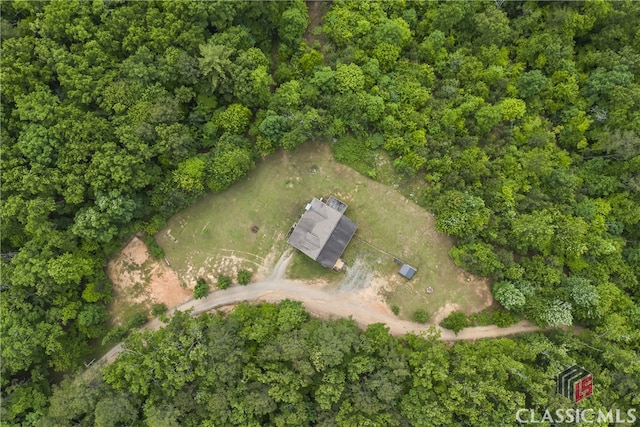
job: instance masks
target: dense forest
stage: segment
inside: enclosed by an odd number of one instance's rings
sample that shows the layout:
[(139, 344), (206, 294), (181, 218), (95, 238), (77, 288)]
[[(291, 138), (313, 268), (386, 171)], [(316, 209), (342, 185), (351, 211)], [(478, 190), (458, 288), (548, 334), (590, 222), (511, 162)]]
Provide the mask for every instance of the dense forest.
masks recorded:
[(424, 173), (429, 184), (424, 203), (435, 212), (439, 229), (459, 239), (450, 256), (465, 269), (494, 279), (494, 297), (508, 309), (522, 313), (540, 325), (586, 323), (618, 340), (637, 333), (640, 266), (640, 128), (640, 40), (637, 33), (640, 11), (639, 3), (504, 3), (501, 10), (495, 4), (475, 2), (433, 3), (375, 3), (351, 2), (336, 4), (325, 18), (325, 33), (335, 48), (335, 90), (326, 96), (324, 105), (344, 132), (355, 136), (341, 149), (347, 157), (366, 158), (367, 150), (379, 144), (396, 155), (395, 166), (408, 174)]
[[(548, 336), (534, 334), (513, 340), (501, 339), (457, 344), (451, 347), (433, 337), (406, 336), (399, 339), (389, 335), (383, 324), (372, 325), (362, 332), (352, 320), (329, 321), (310, 318), (299, 303), (285, 300), (279, 305), (239, 306), (227, 317), (208, 315), (192, 318), (184, 312), (174, 316), (165, 328), (157, 332), (135, 333), (126, 340), (124, 353), (97, 378), (79, 376), (65, 381), (54, 390), (48, 415), (43, 421), (44, 426), (94, 426), (131, 425), (137, 420), (148, 426), (210, 426), (227, 425), (250, 426), (278, 425), (369, 426), (498, 426), (515, 424), (517, 408), (528, 407), (542, 412), (563, 407), (564, 398), (554, 392), (555, 374), (577, 358), (586, 362), (598, 354), (571, 334), (560, 332)], [(638, 403), (638, 378), (621, 372), (608, 384), (609, 366), (593, 372), (600, 384), (608, 385), (589, 401), (592, 408), (630, 408)], [(627, 362), (632, 355), (604, 350), (602, 357), (610, 364)]]
[[(1, 2), (2, 49), (0, 75), (2, 84), (1, 335), (2, 422), (33, 426), (46, 415), (53, 425), (113, 425), (145, 419), (149, 425), (231, 424), (482, 425), (478, 414), (493, 414), (495, 423), (519, 405), (546, 407), (558, 403), (542, 387), (559, 367), (578, 361), (602, 380), (591, 404), (624, 408), (640, 404), (640, 126), (640, 2), (385, 2), (339, 1), (324, 3), (323, 32), (308, 33), (308, 7), (302, 2), (135, 2), (97, 1)], [(436, 214), (438, 229), (458, 239), (450, 255), (463, 269), (492, 278), (494, 298), (507, 309), (542, 326), (580, 324), (587, 328), (580, 337), (560, 333), (445, 347), (433, 339), (391, 337), (379, 326), (360, 333), (350, 321), (309, 321), (296, 305), (246, 307), (226, 318), (177, 316), (164, 331), (130, 337), (126, 354), (91, 383), (66, 380), (50, 399), (54, 377), (79, 368), (94, 342), (104, 335), (111, 288), (103, 270), (108, 256), (120, 247), (123, 237), (141, 230), (153, 235), (170, 216), (208, 191), (220, 192), (245, 174), (259, 158), (282, 148), (291, 150), (306, 140), (332, 141), (336, 158), (375, 179), (375, 152), (389, 153), (399, 174), (426, 181), (421, 203)], [(80, 389), (87, 400), (71, 399)]]

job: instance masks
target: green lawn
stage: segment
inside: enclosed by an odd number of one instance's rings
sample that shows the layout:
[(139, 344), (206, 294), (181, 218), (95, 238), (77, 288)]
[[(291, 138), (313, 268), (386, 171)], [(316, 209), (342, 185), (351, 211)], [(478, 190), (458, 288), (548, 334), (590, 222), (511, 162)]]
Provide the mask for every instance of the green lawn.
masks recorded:
[[(207, 195), (171, 219), (167, 227), (156, 236), (172, 266), (186, 284), (192, 284), (199, 275), (212, 279), (221, 273), (233, 275), (238, 268), (246, 268), (258, 272), (261, 264), (263, 276), (287, 247), (286, 236), (292, 224), (298, 220), (307, 202), (313, 197), (336, 196), (349, 205), (346, 214), (360, 225), (355, 236), (343, 257), (349, 265), (366, 266), (371, 274), (382, 278), (386, 283), (388, 303), (401, 307), (401, 317), (409, 318), (415, 309), (422, 308), (433, 314), (446, 303), (456, 303), (468, 311), (475, 311), (482, 305), (483, 296), (475, 286), (465, 280), (464, 272), (455, 266), (448, 255), (452, 240), (435, 230), (432, 215), (400, 194), (397, 190), (374, 181), (335, 161), (327, 144), (307, 143), (293, 153), (279, 152), (260, 162), (247, 177), (222, 193)], [(297, 253), (288, 273), (291, 278), (322, 279), (335, 286), (346, 279), (346, 274), (326, 270)], [(414, 266), (418, 271), (413, 280), (408, 281), (397, 274), (398, 267), (389, 256), (371, 245), (391, 254)], [(435, 288), (432, 294), (425, 293), (428, 286)], [(257, 233), (250, 231), (253, 225), (260, 227)], [(387, 167), (382, 159), (380, 167)]]

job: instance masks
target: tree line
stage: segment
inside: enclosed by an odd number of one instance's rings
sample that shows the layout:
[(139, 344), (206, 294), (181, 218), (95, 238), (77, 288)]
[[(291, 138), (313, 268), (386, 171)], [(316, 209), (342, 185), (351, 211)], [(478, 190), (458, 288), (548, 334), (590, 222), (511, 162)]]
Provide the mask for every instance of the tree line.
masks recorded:
[(637, 405), (640, 363), (634, 351), (622, 351), (593, 334), (578, 339), (568, 332), (556, 331), (549, 335), (533, 334), (514, 339), (499, 339), (464, 342), (451, 346), (439, 341), (435, 333), (424, 336), (408, 335), (398, 338), (391, 335), (383, 324), (374, 324), (363, 330), (351, 319), (327, 320), (311, 318), (299, 302), (285, 300), (279, 304), (241, 305), (227, 316), (206, 314), (193, 318), (187, 313), (177, 312), (164, 328), (156, 331), (135, 332), (124, 342), (123, 351), (116, 361), (91, 377), (82, 374), (68, 378), (54, 388), (49, 409), (40, 424), (44, 426), (70, 425), (89, 426), (138, 425), (159, 426), (269, 425), (372, 426), (492, 426), (517, 424), (517, 410), (526, 407), (540, 413), (573, 406), (570, 401), (556, 392), (555, 375), (576, 362), (589, 369), (596, 379), (594, 395), (587, 399), (589, 408), (621, 408), (623, 413)]

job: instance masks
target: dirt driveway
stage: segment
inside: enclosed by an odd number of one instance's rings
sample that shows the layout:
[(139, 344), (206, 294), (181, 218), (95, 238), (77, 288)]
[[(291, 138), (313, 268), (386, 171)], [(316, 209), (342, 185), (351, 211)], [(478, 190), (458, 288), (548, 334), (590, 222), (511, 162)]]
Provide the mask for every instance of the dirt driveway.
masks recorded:
[[(277, 263), (271, 275), (265, 280), (244, 286), (238, 286), (212, 292), (206, 298), (188, 301), (173, 309), (182, 311), (191, 310), (193, 315), (246, 301), (278, 302), (287, 299), (300, 301), (309, 312), (318, 317), (331, 318), (350, 317), (362, 327), (375, 323), (385, 323), (392, 335), (402, 335), (408, 333), (440, 333), (440, 339), (446, 341), (469, 340), (507, 336), (520, 333), (540, 331), (540, 328), (526, 321), (502, 329), (494, 325), (464, 328), (458, 335), (435, 324), (421, 324), (399, 319), (394, 315), (376, 298), (365, 298), (359, 293), (332, 293), (302, 282), (284, 279), (284, 274), (293, 254), (285, 253)], [(119, 343), (100, 359), (100, 362), (111, 363), (123, 349)], [(153, 330), (160, 328), (164, 324), (157, 319), (153, 319), (142, 328)]]
[(467, 340), (505, 336), (517, 333), (538, 331), (540, 328), (528, 322), (524, 321), (507, 328), (500, 328), (494, 325), (477, 327), (470, 327), (463, 330), (456, 336), (451, 330), (445, 329), (433, 323), (421, 324), (399, 319), (384, 306), (378, 298), (364, 296), (361, 292), (335, 294), (299, 281), (287, 280), (283, 276), (293, 254), (285, 254), (276, 265), (270, 277), (266, 280), (245, 286), (236, 286), (223, 291), (215, 291), (204, 299), (188, 301), (175, 309), (183, 311), (190, 309), (196, 314), (243, 301), (254, 301), (277, 302), (287, 299), (300, 301), (309, 312), (318, 317), (350, 317), (362, 327), (375, 323), (385, 323), (393, 335), (401, 335), (412, 332), (417, 334), (434, 330), (440, 332), (441, 339), (446, 341)]

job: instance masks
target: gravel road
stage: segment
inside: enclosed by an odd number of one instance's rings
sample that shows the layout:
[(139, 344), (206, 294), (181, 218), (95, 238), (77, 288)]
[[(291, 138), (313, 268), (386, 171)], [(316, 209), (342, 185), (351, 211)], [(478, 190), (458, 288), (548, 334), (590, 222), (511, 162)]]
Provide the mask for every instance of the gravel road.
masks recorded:
[[(392, 314), (374, 310), (364, 301), (360, 301), (356, 298), (351, 298), (343, 293), (337, 294), (325, 291), (301, 282), (284, 279), (284, 272), (293, 255), (289, 252), (279, 260), (270, 276), (264, 281), (252, 283), (246, 286), (236, 286), (212, 292), (205, 298), (188, 301), (174, 309), (184, 311), (191, 309), (194, 315), (214, 309), (246, 301), (278, 302), (285, 299), (300, 301), (309, 312), (319, 317), (350, 317), (362, 327), (375, 323), (384, 323), (393, 335), (401, 335), (411, 332), (418, 334), (436, 330), (440, 335), (440, 339), (447, 341), (470, 340), (507, 336), (520, 333), (540, 331), (540, 328), (526, 321), (521, 322), (506, 328), (500, 328), (494, 325), (465, 328), (456, 335), (452, 331), (433, 324), (421, 324), (399, 319)], [(102, 365), (102, 362), (111, 363), (123, 349), (119, 343), (98, 361), (97, 365)], [(164, 324), (157, 319), (153, 319), (142, 328), (154, 330), (159, 328)]]

